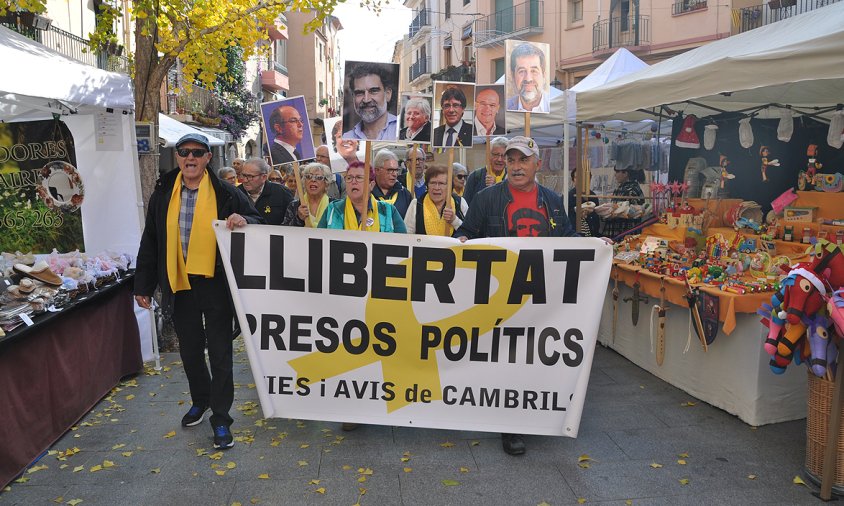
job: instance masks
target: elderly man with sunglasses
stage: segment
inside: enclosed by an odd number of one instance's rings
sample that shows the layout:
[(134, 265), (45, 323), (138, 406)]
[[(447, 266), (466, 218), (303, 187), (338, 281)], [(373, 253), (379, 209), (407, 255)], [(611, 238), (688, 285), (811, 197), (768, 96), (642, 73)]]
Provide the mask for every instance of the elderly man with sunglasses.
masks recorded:
[[(228, 449), (234, 445), (230, 427), (233, 421), (229, 413), (233, 400), (232, 303), (212, 224), (214, 220), (225, 220), (229, 229), (263, 222), (245, 194), (229, 184), (222, 183), (208, 165), (212, 157), (208, 140), (204, 135), (194, 133), (183, 136), (176, 144), (178, 169), (160, 177), (150, 198), (145, 226), (139, 247), (134, 285), (135, 299), (139, 306), (149, 310), (152, 296), (157, 287), (161, 289), (163, 306), (172, 308), (172, 316), (179, 343), (180, 353), (190, 390), (192, 406), (182, 419), (182, 427), (192, 427), (200, 424), (209, 408), (215, 449)], [(210, 372), (204, 356), (207, 347)]]

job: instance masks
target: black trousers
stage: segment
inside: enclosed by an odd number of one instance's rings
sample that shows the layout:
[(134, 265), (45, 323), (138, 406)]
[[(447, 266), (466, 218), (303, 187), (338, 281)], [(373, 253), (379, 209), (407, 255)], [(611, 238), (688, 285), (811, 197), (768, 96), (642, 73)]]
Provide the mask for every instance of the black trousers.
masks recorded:
[[(230, 426), (233, 420), (229, 414), (233, 401), (233, 384), (232, 305), (224, 276), (213, 277), (189, 276), (191, 290), (177, 292), (175, 296), (173, 320), (179, 343), (182, 362), (188, 380), (193, 406), (210, 406), (212, 413), (210, 420), (212, 426)], [(204, 351), (207, 346), (210, 365), (210, 374)]]

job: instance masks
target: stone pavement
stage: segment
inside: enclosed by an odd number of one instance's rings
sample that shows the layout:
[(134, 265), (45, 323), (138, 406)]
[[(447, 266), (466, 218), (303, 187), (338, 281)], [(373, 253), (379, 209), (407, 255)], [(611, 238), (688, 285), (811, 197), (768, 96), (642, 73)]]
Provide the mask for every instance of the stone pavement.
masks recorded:
[(164, 505), (192, 503), (206, 505), (258, 504), (395, 505), (481, 505), (598, 504), (612, 505), (819, 504), (808, 487), (791, 482), (802, 473), (805, 447), (805, 420), (755, 428), (676, 389), (599, 345), (596, 352), (579, 438), (528, 436), (528, 452), (519, 458), (505, 455), (497, 434), (366, 425), (353, 432), (341, 432), (339, 423), (275, 419), (262, 421), (245, 352), (237, 352), (235, 367), (235, 448), (215, 455), (208, 423), (182, 430), (179, 422), (190, 401), (177, 354), (164, 355), (165, 372), (158, 376), (149, 371), (125, 382), (69, 432), (23, 478), (0, 495), (0, 504)]

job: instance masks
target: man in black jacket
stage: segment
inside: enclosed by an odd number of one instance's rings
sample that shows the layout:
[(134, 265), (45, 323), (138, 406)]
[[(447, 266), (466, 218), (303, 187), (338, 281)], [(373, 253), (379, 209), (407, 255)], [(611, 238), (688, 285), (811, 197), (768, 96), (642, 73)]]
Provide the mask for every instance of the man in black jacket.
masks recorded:
[[(192, 406), (182, 419), (183, 427), (199, 425), (210, 407), (215, 448), (225, 449), (233, 446), (230, 410), (233, 401), (232, 348), (232, 304), (224, 270), (216, 245), (212, 224), (213, 219), (225, 219), (228, 229), (263, 222), (247, 197), (233, 186), (220, 181), (212, 170), (206, 170), (212, 156), (208, 139), (200, 134), (186, 134), (176, 144), (178, 171), (172, 171), (160, 177), (150, 198), (145, 227), (138, 252), (134, 291), (138, 305), (149, 310), (152, 296), (157, 286), (161, 289), (163, 305), (173, 305), (173, 320), (179, 342), (181, 357), (191, 392)], [(204, 357), (206, 345), (210, 364), (210, 374)]]
[[(511, 139), (506, 148), (507, 165), (508, 171), (506, 180), (484, 189), (475, 196), (463, 222), (453, 236), (462, 240), (489, 237), (572, 237), (578, 235), (570, 224), (561, 197), (551, 190), (536, 183), (535, 176), (541, 165), (539, 149), (533, 139), (519, 136)], [(507, 454), (518, 455), (525, 453), (525, 444), (521, 434), (502, 434), (503, 449)]]
[(375, 177), (375, 183), (372, 187), (371, 192), (376, 199), (386, 201), (392, 204), (403, 218), (407, 212), (410, 202), (414, 199), (411, 194), (398, 180), (399, 169), (398, 166), (398, 157), (391, 151), (385, 148), (378, 151), (375, 156), (373, 161)]
[(281, 225), (286, 212), (287, 208), (294, 198), (293, 194), (286, 186), (268, 181), (268, 176), (271, 169), (267, 162), (260, 158), (252, 158), (244, 162), (240, 178), (242, 183), (238, 188), (251, 199), (255, 208), (262, 217), (266, 224), (275, 225)]

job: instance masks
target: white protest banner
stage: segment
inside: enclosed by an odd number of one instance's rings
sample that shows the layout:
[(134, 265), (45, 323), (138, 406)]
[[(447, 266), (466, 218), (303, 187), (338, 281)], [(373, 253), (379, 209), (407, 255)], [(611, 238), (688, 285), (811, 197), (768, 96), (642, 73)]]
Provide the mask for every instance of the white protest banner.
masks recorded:
[(577, 436), (612, 257), (612, 248), (597, 238), (495, 238), (462, 242), (444, 237), (253, 225), (230, 231), (218, 220), (215, 229), (264, 416), (498, 432)]

